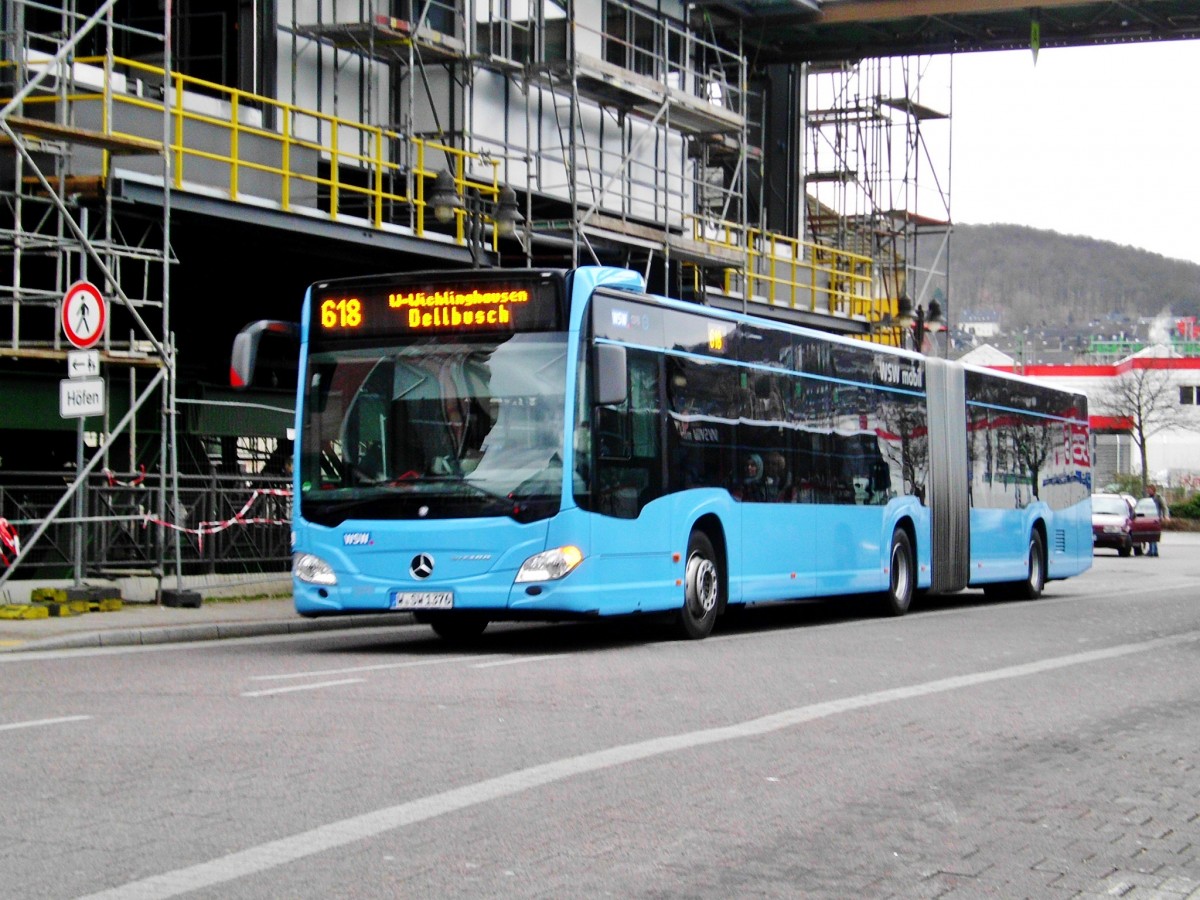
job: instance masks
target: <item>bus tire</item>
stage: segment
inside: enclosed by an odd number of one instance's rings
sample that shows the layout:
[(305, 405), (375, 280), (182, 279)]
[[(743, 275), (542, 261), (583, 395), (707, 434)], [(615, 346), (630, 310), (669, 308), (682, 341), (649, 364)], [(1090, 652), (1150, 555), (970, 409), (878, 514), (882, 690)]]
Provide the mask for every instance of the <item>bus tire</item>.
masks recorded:
[(709, 537), (703, 532), (696, 529), (689, 538), (686, 564), (684, 601), (678, 617), (679, 629), (682, 635), (689, 639), (703, 639), (712, 632), (721, 605), (723, 586), (723, 579), (718, 559)]
[(889, 555), (888, 586), (882, 597), (882, 606), (884, 614), (891, 616), (901, 616), (907, 613), (915, 593), (916, 575), (912, 544), (907, 532), (902, 528), (897, 528), (893, 533)]
[(470, 613), (430, 613), (428, 617), (428, 623), (436, 634), (444, 640), (455, 643), (462, 643), (471, 641), (481, 636), (489, 623), (488, 619), (482, 616)]
[(1013, 585), (1012, 595), (1017, 599), (1032, 600), (1040, 597), (1045, 585), (1046, 575), (1046, 564), (1044, 543), (1040, 531), (1034, 530), (1031, 534), (1028, 547), (1027, 572), (1025, 579)]

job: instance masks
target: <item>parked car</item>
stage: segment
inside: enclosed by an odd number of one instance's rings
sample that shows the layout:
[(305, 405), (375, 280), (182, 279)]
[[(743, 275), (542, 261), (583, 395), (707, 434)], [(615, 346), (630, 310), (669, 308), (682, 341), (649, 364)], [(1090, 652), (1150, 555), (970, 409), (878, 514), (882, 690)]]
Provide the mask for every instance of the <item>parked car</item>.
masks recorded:
[(1093, 548), (1115, 548), (1119, 555), (1124, 557), (1131, 555), (1134, 545), (1133, 532), (1134, 512), (1130, 503), (1120, 494), (1097, 493), (1092, 495)]
[(1133, 551), (1135, 555), (1140, 555), (1146, 550), (1149, 543), (1161, 541), (1162, 524), (1157, 505), (1152, 497), (1145, 497), (1135, 502), (1131, 535), (1133, 542)]

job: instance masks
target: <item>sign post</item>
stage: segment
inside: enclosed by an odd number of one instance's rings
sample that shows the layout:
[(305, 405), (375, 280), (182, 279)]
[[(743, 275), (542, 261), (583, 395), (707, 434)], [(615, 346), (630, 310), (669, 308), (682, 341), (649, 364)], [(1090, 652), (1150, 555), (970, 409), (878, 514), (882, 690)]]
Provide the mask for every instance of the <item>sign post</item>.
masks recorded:
[[(105, 411), (105, 387), (103, 379), (95, 376), (99, 370), (99, 352), (90, 350), (103, 336), (107, 313), (105, 300), (97, 287), (85, 279), (70, 285), (62, 299), (61, 322), (65, 336), (81, 353), (68, 353), (68, 378), (60, 381), (60, 415), (64, 418), (77, 418), (77, 444), (76, 473), (82, 472), (84, 452), (83, 421), (85, 417), (103, 415)], [(84, 545), (82, 520), (85, 507), (84, 498), (85, 483), (77, 483), (74, 497), (76, 522), (73, 528), (74, 548), (74, 584), (77, 589), (82, 583)]]
[(74, 282), (63, 297), (61, 321), (65, 336), (78, 350), (67, 352), (68, 378), (60, 381), (60, 415), (64, 418), (80, 418), (103, 415), (105, 411), (105, 391), (104, 380), (98, 377), (99, 371), (99, 351), (88, 349), (98, 342), (103, 333), (107, 315), (106, 302), (97, 287), (86, 280)]

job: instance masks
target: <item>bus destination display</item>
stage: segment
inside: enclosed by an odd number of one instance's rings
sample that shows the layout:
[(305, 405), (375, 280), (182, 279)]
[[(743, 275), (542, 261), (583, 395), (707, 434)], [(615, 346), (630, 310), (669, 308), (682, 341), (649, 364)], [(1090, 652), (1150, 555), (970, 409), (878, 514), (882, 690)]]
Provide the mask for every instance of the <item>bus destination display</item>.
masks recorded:
[(399, 285), (394, 282), (331, 283), (314, 292), (311, 327), (314, 337), (343, 338), (491, 332), (518, 332), (559, 328), (559, 294), (553, 280), (532, 280), (493, 280), (486, 283), (454, 282)]

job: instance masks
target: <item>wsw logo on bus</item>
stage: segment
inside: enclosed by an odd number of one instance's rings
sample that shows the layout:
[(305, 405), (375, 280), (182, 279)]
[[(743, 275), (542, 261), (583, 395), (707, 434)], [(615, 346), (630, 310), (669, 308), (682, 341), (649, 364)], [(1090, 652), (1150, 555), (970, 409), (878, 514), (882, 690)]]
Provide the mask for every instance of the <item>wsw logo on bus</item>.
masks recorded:
[(696, 425), (683, 420), (676, 423), (677, 432), (682, 440), (694, 443), (701, 443), (716, 444), (720, 443), (721, 437), (718, 429), (710, 425)]
[(919, 361), (915, 360), (892, 359), (881, 355), (876, 360), (876, 383), (886, 386), (910, 388), (916, 390), (924, 390), (924, 371)]

